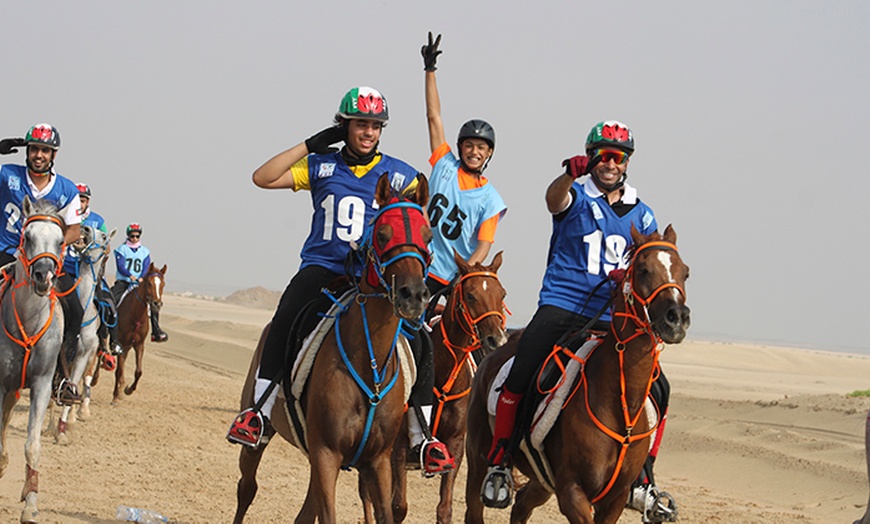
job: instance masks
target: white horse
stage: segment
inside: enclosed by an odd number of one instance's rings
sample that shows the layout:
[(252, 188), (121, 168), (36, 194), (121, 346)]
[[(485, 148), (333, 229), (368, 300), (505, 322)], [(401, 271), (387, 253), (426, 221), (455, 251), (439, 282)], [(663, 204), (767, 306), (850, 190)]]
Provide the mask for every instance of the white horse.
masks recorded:
[[(865, 424), (865, 450), (868, 473), (868, 479), (870, 479), (870, 412), (868, 412)], [(868, 504), (864, 516), (860, 519), (855, 521), (853, 524), (870, 524), (870, 499), (868, 499)]]
[[(101, 323), (100, 313), (95, 302), (96, 291), (101, 282), (103, 265), (101, 262), (109, 251), (109, 243), (118, 231), (114, 228), (109, 234), (89, 226), (81, 226), (83, 242), (82, 248), (78, 250), (78, 279), (75, 290), (84, 311), (76, 356), (70, 366), (70, 381), (79, 388), (84, 377), (84, 397), (79, 409), (79, 415), (84, 419), (89, 416), (90, 386), (90, 376), (83, 377), (95, 359), (100, 340), (98, 333)], [(63, 406), (58, 422), (55, 442), (62, 445), (70, 444), (70, 439), (67, 433), (67, 424), (75, 422), (75, 413), (70, 406)]]
[(3, 329), (0, 339), (0, 395), (2, 402), (0, 421), (0, 478), (5, 472), (9, 463), (6, 434), (12, 411), (19, 397), (19, 389), (30, 389), (30, 408), (25, 448), (26, 470), (21, 499), (25, 504), (19, 521), (23, 523), (36, 523), (38, 518), (37, 499), (41, 432), (47, 407), (51, 399), (52, 380), (61, 348), (64, 321), (62, 308), (58, 306), (54, 288), (60, 268), (64, 244), (65, 225), (56, 208), (47, 202), (38, 201), (34, 204), (26, 196), (22, 205), (22, 233), (17, 261), (3, 268), (4, 277), (0, 294), (0, 319)]

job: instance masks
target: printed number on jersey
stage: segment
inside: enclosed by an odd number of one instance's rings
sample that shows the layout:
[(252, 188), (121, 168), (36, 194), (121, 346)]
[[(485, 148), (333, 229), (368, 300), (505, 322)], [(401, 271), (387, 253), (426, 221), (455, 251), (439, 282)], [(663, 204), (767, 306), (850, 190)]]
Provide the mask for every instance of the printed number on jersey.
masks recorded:
[[(607, 274), (614, 269), (620, 268), (623, 269), (627, 267), (627, 262), (625, 258), (625, 254), (628, 243), (626, 239), (619, 235), (610, 235), (604, 238), (602, 231), (596, 231), (582, 237), (587, 248), (587, 272), (594, 275)], [(602, 251), (605, 259), (601, 260)]]
[(445, 212), (450, 206), (450, 202), (444, 195), (439, 193), (432, 196), (429, 207), (428, 212), (432, 229), (440, 228), (441, 233), (447, 240), (455, 240), (459, 238), (462, 232), (464, 221), (469, 216), (454, 204), (445, 217)]
[(342, 198), (335, 205), (335, 195), (331, 194), (322, 201), (320, 207), (324, 210), (323, 233), (323, 239), (330, 242), (334, 236), (340, 240), (347, 242), (357, 240), (362, 236), (365, 220), (366, 206), (361, 198), (354, 196), (346, 196)]

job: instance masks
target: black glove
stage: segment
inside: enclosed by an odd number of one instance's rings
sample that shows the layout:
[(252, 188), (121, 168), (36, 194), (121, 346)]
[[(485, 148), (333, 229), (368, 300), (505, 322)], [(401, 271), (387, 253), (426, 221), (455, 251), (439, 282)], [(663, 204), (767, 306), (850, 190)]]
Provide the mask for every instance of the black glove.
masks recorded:
[(309, 153), (324, 154), (330, 153), (338, 151), (337, 147), (329, 147), (336, 142), (345, 141), (347, 137), (347, 128), (343, 126), (332, 126), (315, 134), (306, 140), (305, 143)]
[(437, 49), (440, 44), (441, 36), (439, 33), (433, 44), (433, 37), (431, 31), (428, 34), (428, 44), (421, 47), (421, 51), (424, 61), (424, 71), (434, 72), (436, 69), (436, 64), (437, 56), (443, 52)]
[(4, 155), (13, 154), (18, 152), (17, 147), (21, 147), (26, 146), (26, 141), (22, 138), (8, 138), (0, 140), (0, 155)]

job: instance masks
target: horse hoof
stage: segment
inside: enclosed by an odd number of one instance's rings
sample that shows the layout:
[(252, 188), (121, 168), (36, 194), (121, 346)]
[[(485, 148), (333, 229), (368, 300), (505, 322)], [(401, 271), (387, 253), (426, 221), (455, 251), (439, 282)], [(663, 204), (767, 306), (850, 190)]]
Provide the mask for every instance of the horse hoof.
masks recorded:
[(71, 442), (71, 441), (66, 432), (63, 432), (58, 434), (55, 438), (55, 444), (62, 446), (68, 446)]
[(87, 403), (83, 403), (80, 407), (78, 413), (78, 419), (83, 421), (88, 420), (91, 416), (91, 412)]

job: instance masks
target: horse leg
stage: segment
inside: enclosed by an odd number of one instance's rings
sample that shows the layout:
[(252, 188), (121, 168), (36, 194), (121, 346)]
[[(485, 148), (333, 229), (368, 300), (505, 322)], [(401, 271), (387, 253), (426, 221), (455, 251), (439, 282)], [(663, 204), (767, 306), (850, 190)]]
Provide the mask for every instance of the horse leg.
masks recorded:
[(66, 432), (68, 424), (69, 415), (71, 411), (71, 406), (63, 406), (61, 410), (61, 414), (58, 420), (57, 430), (57, 434), (55, 437), (55, 444), (64, 445), (69, 445), (70, 441)]
[(450, 524), (452, 521), (452, 514), (453, 492), (456, 479), (463, 457), (463, 450), (465, 442), (464, 431), (459, 434), (452, 436), (446, 439), (445, 443), (455, 460), (455, 468), (447, 473), (441, 476), (440, 491), (440, 501), (436, 508), (436, 522), (439, 524)]
[[(594, 513), (591, 503), (585, 493), (579, 485), (573, 482), (569, 482), (561, 486), (556, 494), (560, 510), (570, 523), (575, 524), (588, 524), (605, 522), (600, 519), (606, 515), (610, 516), (612, 508), (598, 514)], [(536, 480), (528, 484), (533, 484), (540, 486)], [(615, 522), (617, 519), (605, 521), (608, 522)], [(625, 497), (621, 500), (624, 507)], [(517, 502), (519, 505), (519, 495)], [(539, 489), (543, 490), (542, 486)]]
[(25, 507), (22, 511), (20, 523), (35, 523), (38, 516), (37, 502), (38, 484), (38, 469), (41, 450), (41, 431), (50, 397), (52, 384), (50, 376), (35, 380), (31, 386), (31, 403), (28, 424), (28, 434), (25, 444), (26, 474), (21, 496), (21, 500), (25, 502)]
[(376, 523), (393, 524), (394, 520), (393, 513), (391, 509), (392, 481), (391, 483), (392, 469), (391, 453), (384, 452), (373, 458), (368, 466), (360, 468), (360, 481), (367, 484), (366, 490), (371, 500), (373, 506)]
[(124, 390), (125, 394), (129, 396), (136, 390), (138, 383), (142, 375), (142, 363), (144, 355), (144, 342), (143, 342), (134, 346), (134, 350), (136, 355), (136, 365), (133, 382)]
[(322, 448), (317, 450), (312, 447), (309, 457), (310, 468), (309, 495), (313, 499), (309, 502), (316, 507), (320, 524), (336, 524), (335, 503), (336, 482), (341, 465), (341, 456), (331, 450)]
[(303, 505), (294, 522), (296, 524), (314, 524), (316, 520), (318, 511), (312, 491), (312, 486), (309, 482), (309, 485)]
[(78, 418), (82, 420), (86, 420), (90, 418), (91, 414), (89, 407), (91, 399), (92, 383), (93, 377), (90, 372), (86, 372), (83, 381), (84, 386), (82, 394), (83, 398), (82, 402), (78, 410)]
[[(534, 509), (542, 505), (548, 501), (551, 495), (536, 479), (530, 479), (528, 483), (517, 492), (515, 502), (511, 510), (510, 523), (524, 523), (528, 521)], [(569, 522), (573, 523), (577, 522), (568, 518)]]
[(250, 448), (246, 446), (242, 446), (239, 458), (239, 468), (241, 473), (241, 477), (238, 482), (237, 491), (237, 509), (233, 520), (234, 524), (241, 524), (248, 509), (255, 497), (258, 489), (258, 485), (256, 479), (256, 475), (262, 456), (267, 444), (262, 444), (256, 448)]
[[(480, 494), (487, 471), (486, 459), (484, 455), (488, 449), (491, 436), (487, 435), (489, 428), (483, 429), (488, 424), (482, 423), (480, 431), (481, 435), (477, 438), (470, 431), (467, 437), (465, 452), (468, 471), (466, 481), (466, 501), (465, 524), (483, 524), (484, 505), (480, 498)], [(473, 414), (470, 409), (469, 415)]]
[[(408, 506), (406, 492), (407, 473), (406, 469), (407, 455), (409, 446), (409, 442), (406, 423), (403, 423), (393, 447), (393, 451), (391, 455), (392, 479), (392, 512), (395, 522), (399, 523), (404, 521), (407, 516)], [(408, 414), (405, 414), (406, 421)]]
[(358, 476), (358, 490), (359, 496), (362, 502), (363, 510), (363, 520), (364, 524), (375, 524), (373, 504), (370, 492), (367, 487), (367, 482), (364, 476), (360, 473)]
[(122, 352), (117, 358), (117, 362), (115, 372), (115, 382), (113, 392), (112, 406), (116, 404), (121, 400), (121, 391), (125, 384), (124, 379), (124, 369), (126, 360), (129, 353), (129, 349)]
[(2, 415), (0, 415), (0, 424), (3, 424), (0, 428), (0, 479), (4, 476), (9, 463), (8, 450), (6, 444), (6, 436), (9, 423), (14, 406), (18, 402), (14, 391), (4, 393), (2, 400)]

